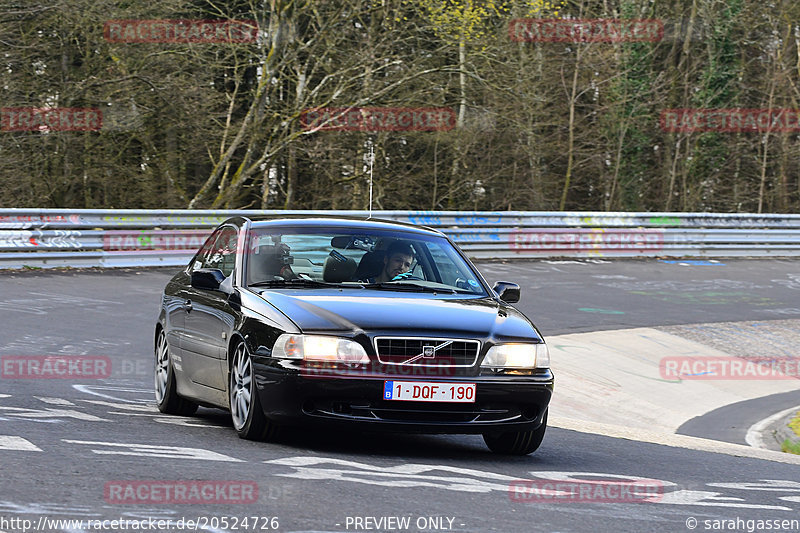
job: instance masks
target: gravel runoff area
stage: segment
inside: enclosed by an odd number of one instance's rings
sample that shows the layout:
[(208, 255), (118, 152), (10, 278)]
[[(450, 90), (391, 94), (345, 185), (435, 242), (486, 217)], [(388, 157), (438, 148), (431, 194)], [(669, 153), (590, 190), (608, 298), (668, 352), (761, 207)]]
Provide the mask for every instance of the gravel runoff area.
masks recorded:
[[(798, 361), (790, 367), (800, 371), (800, 319), (789, 319), (785, 320), (706, 323), (657, 327), (656, 329), (697, 342), (727, 353), (738, 358), (764, 360), (776, 359), (783, 360), (789, 359)], [(779, 445), (786, 451), (800, 454), (800, 411), (789, 415), (778, 421), (768, 430), (774, 437)], [(795, 372), (794, 379), (800, 379), (800, 372)]]
[(655, 328), (714, 348), (739, 358), (757, 358), (761, 361), (765, 358), (800, 358), (800, 319), (733, 322), (727, 322), (664, 326)]

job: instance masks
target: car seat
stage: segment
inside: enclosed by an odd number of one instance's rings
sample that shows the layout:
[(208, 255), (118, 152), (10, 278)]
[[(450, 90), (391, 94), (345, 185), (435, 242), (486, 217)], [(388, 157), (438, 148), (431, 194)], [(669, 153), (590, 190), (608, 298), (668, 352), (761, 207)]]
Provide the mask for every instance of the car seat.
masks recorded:
[(356, 262), (352, 258), (348, 258), (337, 252), (332, 252), (325, 260), (323, 268), (323, 281), (328, 282), (339, 283), (345, 281), (352, 281), (355, 272), (357, 268)]
[(360, 260), (353, 277), (357, 280), (364, 280), (372, 279), (380, 275), (384, 267), (384, 261), (385, 251), (381, 250), (376, 250), (365, 253)]
[(283, 252), (278, 245), (262, 245), (257, 248), (256, 253), (250, 258), (248, 266), (248, 282), (251, 283), (262, 281), (269, 281), (274, 280), (277, 276), (281, 276), (281, 272), (285, 265)]

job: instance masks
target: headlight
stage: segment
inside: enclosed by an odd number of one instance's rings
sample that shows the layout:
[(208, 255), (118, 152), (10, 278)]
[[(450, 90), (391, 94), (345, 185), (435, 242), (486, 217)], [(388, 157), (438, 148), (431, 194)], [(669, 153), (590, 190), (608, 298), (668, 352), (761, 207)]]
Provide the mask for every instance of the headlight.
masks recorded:
[(286, 359), (299, 359), (311, 361), (354, 363), (368, 363), (369, 359), (363, 347), (358, 343), (345, 338), (311, 335), (282, 334), (277, 339), (272, 352), (272, 357)]
[(488, 368), (519, 369), (548, 368), (550, 364), (550, 360), (549, 351), (545, 343), (531, 344), (513, 343), (496, 345), (490, 348), (481, 365)]

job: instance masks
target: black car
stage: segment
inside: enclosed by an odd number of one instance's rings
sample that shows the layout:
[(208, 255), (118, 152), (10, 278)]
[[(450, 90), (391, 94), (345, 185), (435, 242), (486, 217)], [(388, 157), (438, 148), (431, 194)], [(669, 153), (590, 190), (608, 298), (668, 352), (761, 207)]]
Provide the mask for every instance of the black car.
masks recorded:
[(165, 287), (155, 334), (155, 385), (158, 408), (165, 413), (191, 416), (199, 405), (230, 409), (234, 428), (242, 438), (269, 440), (280, 426), (312, 423), (347, 424), (369, 428), (432, 433), (481, 433), (491, 451), (524, 455), (538, 449), (544, 435), (554, 378), (549, 366), (549, 352), (541, 335), (528, 318), (510, 304), (519, 300), (519, 285), (499, 281), (492, 289), (448, 236), (428, 228), (386, 221), (333, 218), (233, 218), (220, 224), (185, 269), (174, 276)]

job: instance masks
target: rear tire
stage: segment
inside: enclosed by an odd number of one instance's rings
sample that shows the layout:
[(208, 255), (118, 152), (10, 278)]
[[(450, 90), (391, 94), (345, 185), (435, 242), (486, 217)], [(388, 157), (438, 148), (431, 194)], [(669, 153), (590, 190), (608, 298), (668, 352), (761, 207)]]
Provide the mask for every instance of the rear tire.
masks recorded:
[(233, 358), (229, 378), (229, 397), (230, 409), (233, 425), (240, 438), (251, 440), (270, 440), (275, 437), (277, 430), (275, 424), (268, 420), (263, 412), (253, 378), (252, 360), (244, 342), (240, 342), (233, 351)]
[(535, 430), (529, 431), (524, 431), (499, 433), (487, 433), (483, 434), (484, 441), (490, 450), (495, 453), (509, 455), (527, 455), (536, 451), (539, 447), (545, 435), (547, 422), (547, 411), (545, 411), (541, 426)]
[(177, 394), (176, 381), (169, 348), (165, 333), (162, 328), (159, 333), (155, 349), (155, 375), (154, 380), (157, 405), (160, 412), (174, 415), (189, 416), (195, 413), (198, 407), (196, 403), (183, 398)]

